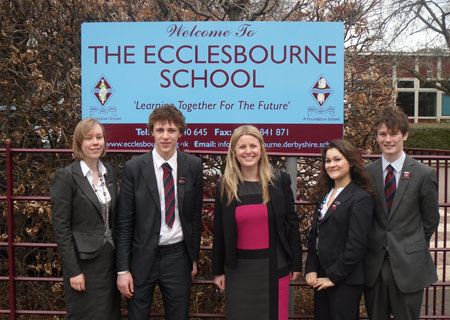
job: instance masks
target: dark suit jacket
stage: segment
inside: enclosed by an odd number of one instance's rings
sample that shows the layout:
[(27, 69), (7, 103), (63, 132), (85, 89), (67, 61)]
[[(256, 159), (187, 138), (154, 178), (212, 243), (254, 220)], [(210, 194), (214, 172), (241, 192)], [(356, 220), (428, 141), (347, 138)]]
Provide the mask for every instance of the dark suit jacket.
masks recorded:
[[(101, 212), (100, 203), (88, 180), (83, 175), (79, 161), (75, 161), (67, 166), (56, 171), (50, 189), (50, 193), (52, 208), (52, 220), (53, 228), (62, 262), (65, 276), (72, 277), (82, 274), (78, 261), (81, 258), (95, 258), (101, 251), (103, 245), (104, 235), (104, 222)], [(118, 193), (116, 180), (112, 166), (103, 162), (107, 170), (105, 178), (105, 182), (111, 197), (112, 204), (111, 223), (112, 228), (114, 225), (118, 201)]]
[(429, 242), (432, 235), (436, 230), (439, 224), (438, 189), (435, 170), (430, 167), (420, 163), (407, 155), (402, 170), (401, 177), (389, 215), (384, 194), (384, 184), (381, 158), (367, 165), (366, 168), (376, 186), (378, 195), (375, 204), (375, 210), (368, 251), (365, 261), (366, 283), (369, 287), (373, 286), (380, 272), (386, 249), (390, 256), (390, 262), (395, 281), (401, 292), (409, 293), (418, 291), (438, 280), (435, 267), (428, 249)]
[[(271, 206), (275, 216), (276, 228), (280, 241), (290, 258), (290, 271), (301, 271), (302, 263), (302, 256), (301, 241), (299, 231), (299, 227), (298, 216), (295, 210), (293, 194), (292, 194), (290, 178), (286, 173), (281, 172), (280, 182), (276, 182), (275, 185), (269, 185), (269, 189), (270, 201), (267, 206)], [(216, 191), (214, 221), (214, 229), (212, 270), (214, 275), (219, 275), (224, 274), (224, 264), (232, 268), (236, 266), (236, 243), (237, 239), (235, 215), (235, 210), (237, 202), (233, 200), (230, 205), (226, 205), (228, 199), (220, 199), (220, 185)]]
[[(157, 250), (161, 225), (161, 207), (152, 155), (151, 151), (136, 157), (126, 162), (123, 172), (120, 193), (120, 203), (116, 226), (116, 265), (117, 271), (129, 270), (132, 274), (134, 282), (139, 285), (143, 283), (151, 269)], [(202, 164), (199, 158), (177, 151), (177, 176), (175, 182), (177, 186), (177, 200), (184, 240), (191, 263), (199, 258), (201, 231), (201, 218), (203, 191), (203, 179)]]
[[(366, 252), (373, 213), (373, 199), (371, 195), (357, 186), (354, 182), (350, 182), (335, 199), (333, 203), (328, 209), (322, 221), (318, 222), (320, 206), (316, 206), (311, 230), (308, 241), (308, 255), (306, 263), (305, 273), (314, 272), (319, 273), (320, 268), (323, 269), (332, 282), (337, 285), (341, 283), (350, 284), (364, 284), (363, 258)], [(319, 236), (318, 253), (316, 249), (316, 237)]]

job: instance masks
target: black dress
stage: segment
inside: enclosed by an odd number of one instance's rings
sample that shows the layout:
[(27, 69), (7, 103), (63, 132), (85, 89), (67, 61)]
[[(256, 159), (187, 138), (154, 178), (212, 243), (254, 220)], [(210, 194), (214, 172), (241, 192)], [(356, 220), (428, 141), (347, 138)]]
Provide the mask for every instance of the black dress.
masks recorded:
[(279, 242), (275, 228), (275, 220), (271, 202), (266, 205), (262, 205), (262, 188), (259, 182), (250, 182), (246, 181), (239, 186), (238, 195), (241, 200), (236, 207), (235, 214), (237, 233), (237, 263), (235, 268), (225, 267), (226, 291), (226, 319), (254, 319), (263, 320), (288, 319), (289, 281), (288, 259), (286, 253)]

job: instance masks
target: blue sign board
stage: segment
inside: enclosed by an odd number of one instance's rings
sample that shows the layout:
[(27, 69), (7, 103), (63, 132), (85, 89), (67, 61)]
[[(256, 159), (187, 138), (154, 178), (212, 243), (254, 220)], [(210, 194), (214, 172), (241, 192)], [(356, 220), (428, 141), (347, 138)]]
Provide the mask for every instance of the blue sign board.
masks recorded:
[(156, 108), (168, 103), (173, 104), (182, 111), (189, 125), (225, 125), (247, 123), (258, 125), (327, 124), (340, 125), (342, 130), (343, 119), (344, 69), (343, 24), (335, 22), (314, 23), (300, 22), (144, 22), (132, 23), (123, 22), (119, 23), (83, 23), (82, 28), (82, 117), (94, 117), (105, 124), (117, 124), (133, 126), (145, 124), (150, 113)]

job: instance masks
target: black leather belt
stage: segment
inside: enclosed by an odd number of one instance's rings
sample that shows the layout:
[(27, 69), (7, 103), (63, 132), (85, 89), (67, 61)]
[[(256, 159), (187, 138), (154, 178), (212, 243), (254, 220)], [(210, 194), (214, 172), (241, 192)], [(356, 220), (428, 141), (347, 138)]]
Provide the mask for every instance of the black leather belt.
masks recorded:
[(184, 241), (180, 241), (180, 242), (168, 245), (164, 245), (158, 246), (158, 253), (162, 256), (176, 252), (177, 252), (181, 249), (184, 249)]

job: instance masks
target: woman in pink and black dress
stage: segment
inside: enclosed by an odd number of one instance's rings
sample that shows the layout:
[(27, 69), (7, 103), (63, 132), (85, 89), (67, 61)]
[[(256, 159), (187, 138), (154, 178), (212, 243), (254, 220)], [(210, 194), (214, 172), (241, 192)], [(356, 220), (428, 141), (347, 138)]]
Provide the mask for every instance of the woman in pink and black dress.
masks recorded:
[(290, 178), (287, 174), (278, 170), (274, 171), (269, 163), (260, 131), (253, 126), (245, 125), (236, 129), (231, 137), (225, 171), (218, 189), (215, 203), (213, 257), (212, 267), (216, 285), (221, 291), (226, 292), (226, 319), (288, 319), (289, 280), (297, 279), (301, 270), (301, 243), (299, 231), (298, 217), (295, 210)]

